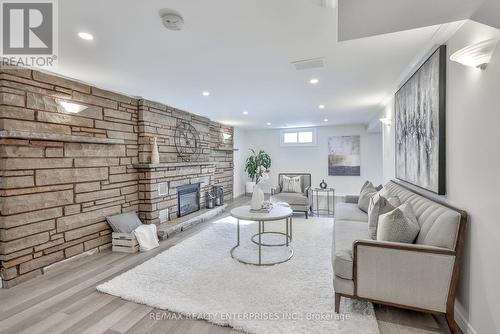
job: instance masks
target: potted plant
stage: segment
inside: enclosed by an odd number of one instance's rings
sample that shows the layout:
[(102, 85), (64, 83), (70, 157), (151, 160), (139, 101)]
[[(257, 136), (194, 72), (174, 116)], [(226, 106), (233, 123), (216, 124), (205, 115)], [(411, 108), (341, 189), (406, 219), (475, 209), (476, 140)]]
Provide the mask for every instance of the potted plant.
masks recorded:
[(246, 183), (246, 193), (253, 193), (253, 189), (256, 183), (258, 183), (264, 172), (268, 171), (271, 165), (271, 159), (269, 155), (265, 151), (261, 150), (257, 153), (255, 150), (251, 149), (250, 150), (252, 154), (247, 158), (245, 166), (245, 170), (251, 180)]

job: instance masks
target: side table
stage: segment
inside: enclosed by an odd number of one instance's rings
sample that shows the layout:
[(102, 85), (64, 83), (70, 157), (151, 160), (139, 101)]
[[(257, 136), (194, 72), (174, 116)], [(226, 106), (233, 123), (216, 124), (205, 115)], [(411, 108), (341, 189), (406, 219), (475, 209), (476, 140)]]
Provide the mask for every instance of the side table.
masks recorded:
[[(311, 207), (311, 211), (312, 215), (321, 216), (319, 215), (323, 214), (330, 216), (334, 216), (334, 208), (335, 188), (324, 188), (326, 189), (318, 188), (313, 188), (309, 191), (311, 191), (311, 201), (312, 199)], [(319, 198), (325, 196), (326, 196), (326, 200), (327, 204), (326, 208), (321, 208), (319, 204)]]

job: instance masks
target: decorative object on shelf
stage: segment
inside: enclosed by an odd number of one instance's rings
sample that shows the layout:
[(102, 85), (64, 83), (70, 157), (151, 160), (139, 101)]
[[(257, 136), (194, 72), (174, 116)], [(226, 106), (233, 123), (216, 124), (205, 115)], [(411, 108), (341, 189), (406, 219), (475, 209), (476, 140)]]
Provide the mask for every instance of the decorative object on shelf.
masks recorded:
[(221, 186), (213, 186), (213, 190), (212, 190), (215, 196), (215, 205), (218, 206), (223, 205), (224, 200), (224, 196), (223, 187)]
[(396, 167), (396, 178), (423, 188), (441, 195), (445, 194), (445, 132), (446, 70), (446, 47), (444, 44), (434, 52), (403, 86), (395, 93), (395, 145)]
[(154, 137), (154, 141), (152, 147), (151, 163), (154, 164), (159, 164), (160, 162), (158, 147), (157, 143), (157, 139), (158, 138)]
[(179, 157), (184, 161), (196, 161), (200, 154), (201, 150), (201, 146), (200, 137), (198, 132), (195, 127), (190, 124), (186, 122), (181, 122), (177, 127), (175, 131), (174, 138), (175, 147)]
[(321, 189), (325, 189), (327, 188), (327, 184), (324, 179), (323, 179), (321, 183), (319, 185)]
[(254, 210), (261, 210), (264, 202), (264, 192), (262, 188), (264, 182), (268, 180), (269, 178), (268, 174), (264, 172), (262, 172), (261, 174), (260, 172), (260, 177), (258, 182), (255, 186), (253, 190), (253, 193), (251, 203), (251, 209)]
[(463, 65), (484, 70), (485, 70), (495, 50), (498, 40), (496, 39), (489, 39), (463, 48), (457, 51), (450, 56), (450, 60), (457, 62)]
[(354, 136), (330, 136), (328, 142), (329, 149), (328, 164), (328, 175), (333, 176), (360, 176), (360, 165), (361, 161), (360, 152), (360, 138), (359, 134)]
[(215, 204), (215, 193), (214, 195), (213, 191), (207, 191), (205, 195), (205, 207), (208, 209), (210, 209), (214, 208)]

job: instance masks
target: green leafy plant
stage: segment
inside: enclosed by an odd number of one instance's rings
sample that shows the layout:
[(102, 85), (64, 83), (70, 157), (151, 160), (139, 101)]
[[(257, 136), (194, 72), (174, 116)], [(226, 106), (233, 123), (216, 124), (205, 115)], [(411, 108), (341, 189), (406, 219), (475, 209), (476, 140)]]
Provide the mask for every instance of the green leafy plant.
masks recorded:
[(265, 151), (261, 150), (257, 153), (252, 149), (249, 150), (253, 153), (246, 159), (245, 169), (250, 179), (258, 183), (263, 173), (267, 171), (271, 166), (271, 159), (269, 155)]

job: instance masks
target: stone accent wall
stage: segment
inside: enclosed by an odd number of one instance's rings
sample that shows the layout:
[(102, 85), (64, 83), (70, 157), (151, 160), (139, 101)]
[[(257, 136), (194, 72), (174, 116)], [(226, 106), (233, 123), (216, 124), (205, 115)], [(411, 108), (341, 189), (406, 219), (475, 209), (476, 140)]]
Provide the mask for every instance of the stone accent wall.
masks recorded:
[[(232, 139), (223, 139), (222, 132), (232, 134), (232, 129), (198, 116), (157, 103), (106, 91), (79, 82), (32, 70), (3, 70), (0, 74), (0, 272), (5, 287), (12, 286), (42, 273), (44, 267), (87, 251), (109, 249), (111, 240), (109, 227), (105, 220), (106, 216), (129, 211), (137, 211), (145, 223), (158, 223), (157, 208), (176, 207), (175, 186), (186, 183), (201, 182), (204, 191), (212, 184), (223, 184), (228, 200), (232, 195)], [(202, 138), (203, 150), (199, 164), (181, 164), (172, 142), (176, 124), (181, 120), (187, 120), (197, 128)], [(158, 136), (162, 168), (136, 168), (149, 162), (152, 139)], [(162, 179), (170, 182), (170, 193), (161, 199), (157, 195), (155, 184)], [(88, 107), (79, 113), (69, 113), (60, 105), (61, 101), (73, 102)]]
[[(188, 184), (200, 183), (200, 202), (203, 207), (205, 192), (211, 190), (213, 185), (220, 185), (224, 187), (226, 200), (232, 198), (233, 160), (233, 143), (232, 139), (233, 129), (211, 121), (207, 118), (195, 115), (161, 104), (145, 100), (139, 100), (139, 164), (135, 166), (139, 171), (140, 218), (145, 222), (159, 224), (159, 210), (168, 209), (170, 219), (174, 220), (177, 216), (177, 187)], [(201, 142), (201, 153), (196, 161), (183, 162), (182, 158), (178, 156), (174, 142), (174, 135), (176, 127), (184, 121), (192, 125), (198, 131)], [(161, 165), (150, 165), (151, 148), (156, 136), (159, 150)], [(168, 183), (169, 193), (163, 197), (158, 194), (158, 183)], [(224, 139), (223, 133), (229, 135), (230, 139)]]

